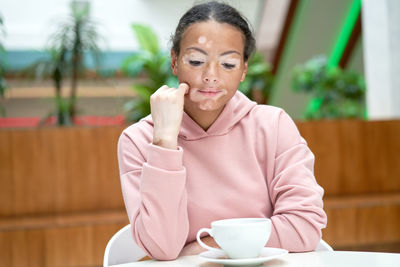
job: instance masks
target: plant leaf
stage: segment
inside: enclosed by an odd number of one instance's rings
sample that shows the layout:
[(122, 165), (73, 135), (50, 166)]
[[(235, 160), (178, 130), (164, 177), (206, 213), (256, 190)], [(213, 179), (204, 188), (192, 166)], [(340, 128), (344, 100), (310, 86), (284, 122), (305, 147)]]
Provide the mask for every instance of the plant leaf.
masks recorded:
[(132, 86), (132, 88), (138, 95), (144, 99), (149, 99), (151, 95), (152, 95), (154, 90), (150, 87), (146, 85), (140, 84), (136, 84)]
[(159, 50), (159, 47), (157, 35), (154, 33), (150, 27), (140, 24), (133, 24), (132, 27), (135, 33), (137, 39), (141, 48), (153, 54), (157, 54)]

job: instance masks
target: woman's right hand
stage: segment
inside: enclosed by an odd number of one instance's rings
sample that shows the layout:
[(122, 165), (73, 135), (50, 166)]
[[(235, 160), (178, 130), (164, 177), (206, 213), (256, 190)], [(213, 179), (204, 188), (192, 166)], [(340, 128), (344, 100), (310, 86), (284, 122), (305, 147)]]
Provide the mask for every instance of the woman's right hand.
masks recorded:
[(151, 113), (154, 125), (153, 138), (153, 144), (170, 149), (177, 149), (177, 140), (180, 129), (183, 114), (184, 102), (184, 95), (189, 91), (189, 87), (187, 83), (182, 83), (176, 88), (170, 88), (165, 85), (161, 87), (150, 97)]

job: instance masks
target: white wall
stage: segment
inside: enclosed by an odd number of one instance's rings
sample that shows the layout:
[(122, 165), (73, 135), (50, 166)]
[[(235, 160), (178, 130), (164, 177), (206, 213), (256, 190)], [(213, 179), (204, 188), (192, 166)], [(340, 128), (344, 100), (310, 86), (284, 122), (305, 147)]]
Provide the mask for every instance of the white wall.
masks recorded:
[[(92, 7), (92, 16), (99, 22), (100, 30), (106, 40), (106, 44), (102, 47), (107, 50), (119, 51), (124, 50), (134, 50), (137, 46), (130, 25), (134, 22), (144, 23), (152, 27), (158, 35), (163, 46), (167, 47), (170, 36), (173, 32), (179, 19), (187, 9), (191, 7), (195, 1), (175, 0), (90, 0)], [(40, 49), (44, 48), (48, 37), (55, 29), (58, 21), (67, 16), (69, 11), (69, 0), (0, 0), (0, 12), (3, 16), (7, 33), (4, 43), (7, 50), (17, 50)], [(262, 0), (236, 0), (234, 1), (228, 1), (242, 12), (256, 28)]]
[(270, 60), (277, 47), (279, 42), (289, 6), (290, 4), (290, 0), (269, 0), (265, 2), (262, 16), (258, 30), (257, 46), (260, 51), (266, 52)]
[(370, 119), (385, 119), (400, 118), (400, 20), (400, 1), (396, 0), (364, 0), (362, 12), (363, 19), (364, 57), (367, 88), (367, 107)]

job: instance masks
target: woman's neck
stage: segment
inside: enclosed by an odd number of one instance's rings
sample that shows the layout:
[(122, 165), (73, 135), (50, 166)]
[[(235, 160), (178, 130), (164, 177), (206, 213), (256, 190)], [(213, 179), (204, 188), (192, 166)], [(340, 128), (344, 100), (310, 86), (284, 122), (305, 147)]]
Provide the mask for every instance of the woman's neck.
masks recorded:
[(205, 111), (197, 109), (193, 109), (193, 108), (189, 106), (184, 109), (188, 116), (193, 120), (205, 131), (207, 131), (209, 127), (213, 124), (221, 113), (224, 107), (221, 108), (221, 109), (209, 111)]

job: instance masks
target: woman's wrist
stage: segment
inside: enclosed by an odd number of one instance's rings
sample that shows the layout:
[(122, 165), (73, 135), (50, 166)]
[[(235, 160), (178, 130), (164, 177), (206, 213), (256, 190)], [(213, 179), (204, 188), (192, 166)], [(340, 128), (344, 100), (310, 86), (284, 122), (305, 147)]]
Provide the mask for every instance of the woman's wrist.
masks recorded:
[(177, 148), (177, 137), (158, 137), (154, 136), (153, 139), (153, 145), (159, 146), (168, 149), (172, 149), (176, 150)]

